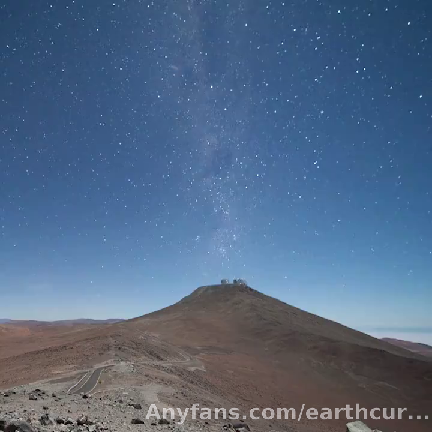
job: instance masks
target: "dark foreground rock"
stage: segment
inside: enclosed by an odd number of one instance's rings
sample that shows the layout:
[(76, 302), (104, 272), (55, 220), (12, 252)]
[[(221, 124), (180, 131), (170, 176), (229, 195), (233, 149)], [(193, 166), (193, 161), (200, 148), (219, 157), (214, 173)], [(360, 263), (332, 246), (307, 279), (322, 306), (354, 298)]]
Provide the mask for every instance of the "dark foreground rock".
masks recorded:
[(22, 421), (16, 421), (8, 423), (7, 423), (4, 429), (4, 432), (35, 432), (35, 431), (29, 423)]
[(245, 430), (250, 431), (250, 427), (245, 423), (235, 423), (237, 424), (233, 424), (232, 426), (236, 431), (244, 429)]
[(89, 417), (84, 415), (80, 417), (79, 417), (76, 422), (78, 426), (82, 426), (86, 425), (87, 426), (92, 425), (95, 423), (87, 418)]
[(144, 421), (138, 418), (135, 418), (131, 420), (131, 424), (144, 424)]
[(53, 422), (50, 418), (48, 414), (49, 413), (46, 413), (40, 417), (40, 421), (41, 425), (45, 426), (52, 425), (53, 423)]
[(168, 419), (162, 418), (160, 419), (159, 419), (158, 423), (161, 425), (166, 425), (170, 424), (170, 421)]

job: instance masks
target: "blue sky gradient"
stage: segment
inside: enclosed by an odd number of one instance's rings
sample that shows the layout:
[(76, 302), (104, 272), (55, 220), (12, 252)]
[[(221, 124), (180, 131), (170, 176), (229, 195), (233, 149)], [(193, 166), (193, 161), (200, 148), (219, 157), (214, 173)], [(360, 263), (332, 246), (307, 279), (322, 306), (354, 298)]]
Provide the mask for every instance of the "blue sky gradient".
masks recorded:
[(137, 316), (171, 304), (201, 285), (214, 283), (223, 278), (244, 277), (254, 288), (306, 310), (359, 329), (432, 329), (432, 146), (432, 38), (430, 2), (343, 2), (259, 3), (181, 2), (97, 1), (6, 2), (1, 8), (0, 92), (0, 317), (20, 319), (125, 318)]

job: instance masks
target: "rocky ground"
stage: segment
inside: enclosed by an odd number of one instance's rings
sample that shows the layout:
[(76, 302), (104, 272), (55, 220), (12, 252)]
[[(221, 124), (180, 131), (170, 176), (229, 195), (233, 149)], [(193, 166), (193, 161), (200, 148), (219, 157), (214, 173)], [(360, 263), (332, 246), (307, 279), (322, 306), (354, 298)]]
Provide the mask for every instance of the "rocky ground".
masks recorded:
[[(104, 376), (105, 384), (100, 381), (99, 388), (88, 394), (80, 393), (73, 393), (73, 385), (79, 381), (81, 374), (52, 381), (44, 381), (30, 385), (19, 386), (0, 392), (0, 432), (115, 432), (119, 431), (156, 432), (238, 432), (278, 431), (272, 425), (248, 424), (244, 421), (230, 423), (225, 420), (199, 420), (188, 418), (180, 422), (180, 418), (147, 417), (150, 405), (157, 406), (161, 415), (163, 407), (169, 407), (167, 403), (158, 398), (165, 393), (165, 400), (174, 400), (182, 395), (186, 402), (175, 404), (184, 406), (193, 401), (188, 396), (191, 389), (186, 387), (179, 391), (167, 385), (168, 381), (157, 382), (157, 376), (143, 375), (153, 382), (143, 386), (138, 384), (134, 377), (135, 385), (130, 386), (127, 391), (123, 388), (113, 385), (118, 374), (133, 374), (135, 368), (131, 365), (122, 363), (108, 368)], [(347, 424), (347, 432), (380, 432), (377, 430), (372, 430), (359, 421)], [(291, 427), (285, 430), (293, 431), (298, 430)]]
[[(193, 405), (197, 400), (192, 396), (191, 388), (176, 381), (165, 369), (169, 369), (171, 365), (137, 365), (123, 362), (106, 368), (97, 387), (89, 394), (73, 394), (74, 389), (68, 391), (78, 381), (85, 371), (71, 376), (54, 380), (47, 380), (27, 385), (19, 386), (0, 392), (0, 431), (11, 432), (17, 431), (28, 432), (36, 431), (65, 432), (140, 431), (186, 431), (190, 432), (205, 431), (211, 432), (229, 430), (242, 432), (250, 429), (246, 423), (235, 425), (223, 421), (187, 419), (184, 424), (179, 424), (180, 419), (146, 418), (149, 407), (153, 404), (162, 412), (163, 407), (174, 406), (184, 407)], [(174, 404), (166, 403), (170, 399)], [(203, 402), (207, 398), (203, 394)], [(184, 373), (188, 373), (187, 367)]]
[[(134, 430), (138, 431), (195, 432), (213, 432), (217, 430), (227, 432), (242, 432), (251, 431), (250, 426), (243, 422), (233, 424), (225, 423), (221, 425), (208, 421), (192, 421), (188, 420), (183, 424), (164, 418), (146, 418), (147, 407), (138, 402), (141, 396), (139, 390), (133, 389), (129, 392), (119, 392), (109, 395), (97, 395), (71, 394), (65, 393), (63, 388), (58, 388), (58, 392), (52, 392), (54, 385), (44, 386), (50, 390), (30, 386), (21, 386), (6, 391), (0, 394), (1, 401), (0, 418), (0, 431), (9, 432), (98, 432)], [(347, 432), (381, 432), (369, 428), (361, 422), (347, 423)]]
[(37, 431), (79, 432), (122, 431), (128, 430), (145, 431), (207, 431), (222, 430), (224, 425), (216, 425), (201, 421), (187, 421), (183, 426), (171, 420), (153, 418), (145, 419), (149, 405), (142, 403), (142, 395), (140, 389), (132, 389), (128, 392), (124, 391), (111, 392), (110, 394), (97, 393), (91, 396), (76, 394), (66, 394), (63, 386), (50, 384), (43, 386), (20, 386), (4, 392), (0, 396), (0, 430), (11, 432), (18, 429), (24, 432)]

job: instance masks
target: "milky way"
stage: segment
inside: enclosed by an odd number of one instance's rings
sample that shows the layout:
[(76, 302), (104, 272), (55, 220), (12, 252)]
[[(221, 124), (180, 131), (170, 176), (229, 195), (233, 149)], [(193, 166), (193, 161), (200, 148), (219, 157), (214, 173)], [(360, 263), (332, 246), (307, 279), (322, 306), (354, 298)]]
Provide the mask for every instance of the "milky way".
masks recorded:
[(76, 1), (7, 2), (0, 7), (1, 22), (0, 73), (0, 251), (1, 265), (0, 282), (6, 293), (32, 286), (76, 287), (90, 293), (114, 292), (117, 286), (142, 287), (157, 283), (162, 287), (202, 283), (224, 277), (240, 277), (288, 290), (325, 285), (328, 295), (357, 292), (360, 286), (390, 286), (424, 292), (432, 270), (431, 138), (432, 46), (430, 2), (308, 1), (293, 2), (141, 1)]

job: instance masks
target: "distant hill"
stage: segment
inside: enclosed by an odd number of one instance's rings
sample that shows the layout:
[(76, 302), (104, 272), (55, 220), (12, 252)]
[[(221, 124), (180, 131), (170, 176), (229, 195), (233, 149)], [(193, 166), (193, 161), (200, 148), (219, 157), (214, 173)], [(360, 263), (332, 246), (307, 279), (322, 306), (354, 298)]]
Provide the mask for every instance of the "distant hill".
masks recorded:
[(87, 319), (83, 318), (81, 319), (65, 320), (61, 320), (50, 322), (49, 323), (49, 324), (60, 325), (64, 325), (83, 324), (112, 324), (124, 321), (123, 319), (107, 319), (103, 320), (91, 319)]
[(391, 338), (383, 338), (382, 340), (415, 353), (420, 354), (427, 357), (432, 357), (432, 346), (423, 343), (419, 343), (402, 340)]
[(86, 331), (108, 328), (123, 320), (117, 319), (98, 320), (88, 319), (62, 320), (54, 321), (16, 320), (6, 319), (2, 319), (3, 323), (0, 326), (0, 359), (33, 351), (42, 350), (46, 348), (61, 345), (70, 340), (74, 340), (79, 339), (81, 334), (86, 334)]
[(50, 321), (24, 320), (0, 319), (0, 324), (11, 324), (17, 326), (24, 326), (28, 327), (28, 326), (51, 325), (64, 325), (87, 324), (111, 324), (120, 322), (125, 320), (121, 319), (107, 319), (103, 320), (89, 319), (82, 318), (80, 319), (64, 320)]
[(7, 324), (0, 324), (0, 342), (5, 338), (16, 338), (24, 336), (29, 336), (30, 334), (30, 329), (27, 327), (16, 326)]

